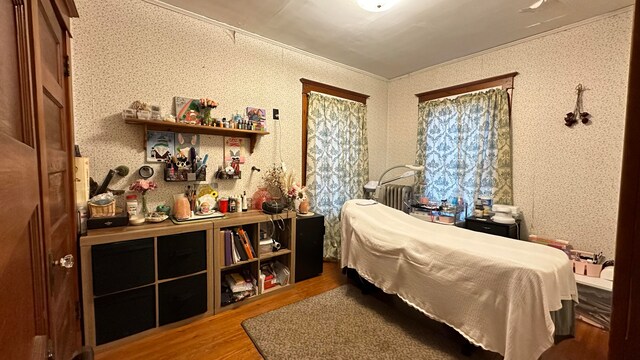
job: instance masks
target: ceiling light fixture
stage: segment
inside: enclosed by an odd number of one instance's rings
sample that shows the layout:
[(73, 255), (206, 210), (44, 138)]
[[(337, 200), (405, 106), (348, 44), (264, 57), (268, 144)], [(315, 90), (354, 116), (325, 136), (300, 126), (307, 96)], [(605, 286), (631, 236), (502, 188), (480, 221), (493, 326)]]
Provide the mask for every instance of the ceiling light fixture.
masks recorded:
[(368, 11), (373, 12), (380, 12), (388, 10), (398, 2), (398, 0), (357, 0), (358, 5), (362, 8)]

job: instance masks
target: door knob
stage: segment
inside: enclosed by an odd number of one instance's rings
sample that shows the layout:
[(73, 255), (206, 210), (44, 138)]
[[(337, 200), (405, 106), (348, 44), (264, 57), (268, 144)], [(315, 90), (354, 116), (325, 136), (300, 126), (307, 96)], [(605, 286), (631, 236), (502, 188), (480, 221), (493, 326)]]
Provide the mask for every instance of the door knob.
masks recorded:
[(53, 263), (54, 266), (59, 266), (68, 269), (72, 268), (74, 264), (74, 259), (73, 255), (69, 254), (57, 260), (54, 260)]

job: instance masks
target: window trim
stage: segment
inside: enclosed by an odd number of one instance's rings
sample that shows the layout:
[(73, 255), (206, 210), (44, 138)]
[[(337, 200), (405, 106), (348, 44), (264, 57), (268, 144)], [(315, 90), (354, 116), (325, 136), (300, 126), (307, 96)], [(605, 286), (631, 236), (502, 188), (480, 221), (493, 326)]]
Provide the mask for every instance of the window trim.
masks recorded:
[(304, 187), (306, 184), (307, 155), (307, 145), (308, 131), (307, 127), (308, 123), (308, 96), (310, 92), (317, 92), (354, 101), (359, 102), (366, 105), (366, 102), (370, 95), (363, 94), (314, 81), (303, 78), (299, 80), (302, 84), (302, 165), (301, 182)]
[(419, 103), (432, 100), (458, 95), (490, 88), (499, 87), (505, 90), (509, 90), (514, 88), (514, 78), (520, 73), (516, 72), (506, 74), (502, 75), (466, 83), (445, 88), (443, 88), (415, 94)]

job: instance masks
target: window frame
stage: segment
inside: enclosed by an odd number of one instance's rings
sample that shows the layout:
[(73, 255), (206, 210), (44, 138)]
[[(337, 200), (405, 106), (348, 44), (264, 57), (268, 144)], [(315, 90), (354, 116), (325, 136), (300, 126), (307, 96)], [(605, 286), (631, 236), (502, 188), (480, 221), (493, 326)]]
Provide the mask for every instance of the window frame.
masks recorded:
[[(418, 99), (419, 103), (432, 100), (468, 93), (496, 87), (500, 87), (505, 90), (514, 90), (514, 78), (520, 73), (516, 72), (506, 74), (497, 76), (475, 81), (453, 86), (424, 92), (416, 94), (415, 95)], [(512, 96), (509, 96), (510, 104)]]

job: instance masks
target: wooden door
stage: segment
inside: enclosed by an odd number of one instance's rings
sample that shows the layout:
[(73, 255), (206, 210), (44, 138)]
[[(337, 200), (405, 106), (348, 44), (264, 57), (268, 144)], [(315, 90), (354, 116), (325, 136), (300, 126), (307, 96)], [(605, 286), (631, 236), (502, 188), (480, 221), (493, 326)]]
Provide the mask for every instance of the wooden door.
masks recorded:
[[(77, 249), (73, 162), (73, 127), (70, 103), (69, 52), (68, 16), (63, 9), (59, 8), (54, 0), (39, 0), (32, 3), (34, 18), (33, 30), (34, 40), (35, 102), (40, 174), (43, 235), (47, 260), (49, 330), (53, 351), (57, 359), (70, 359), (81, 346), (79, 299), (77, 265)], [(67, 261), (61, 261), (65, 256)]]
[(640, 13), (636, 5), (631, 48), (631, 58), (627, 102), (621, 182), (618, 217), (617, 238), (615, 260), (615, 269), (611, 324), (611, 330), (609, 338), (609, 359), (614, 360), (638, 359), (640, 352), (640, 155), (640, 124), (638, 120), (638, 114), (640, 108)]
[(3, 146), (3, 164), (0, 168), (0, 247), (0, 357), (7, 359), (45, 359), (47, 354), (47, 336), (48, 332), (45, 258), (41, 233), (41, 211), (37, 144), (33, 109), (30, 28), (30, 10), (22, 1), (0, 0), (0, 100), (0, 142)]

